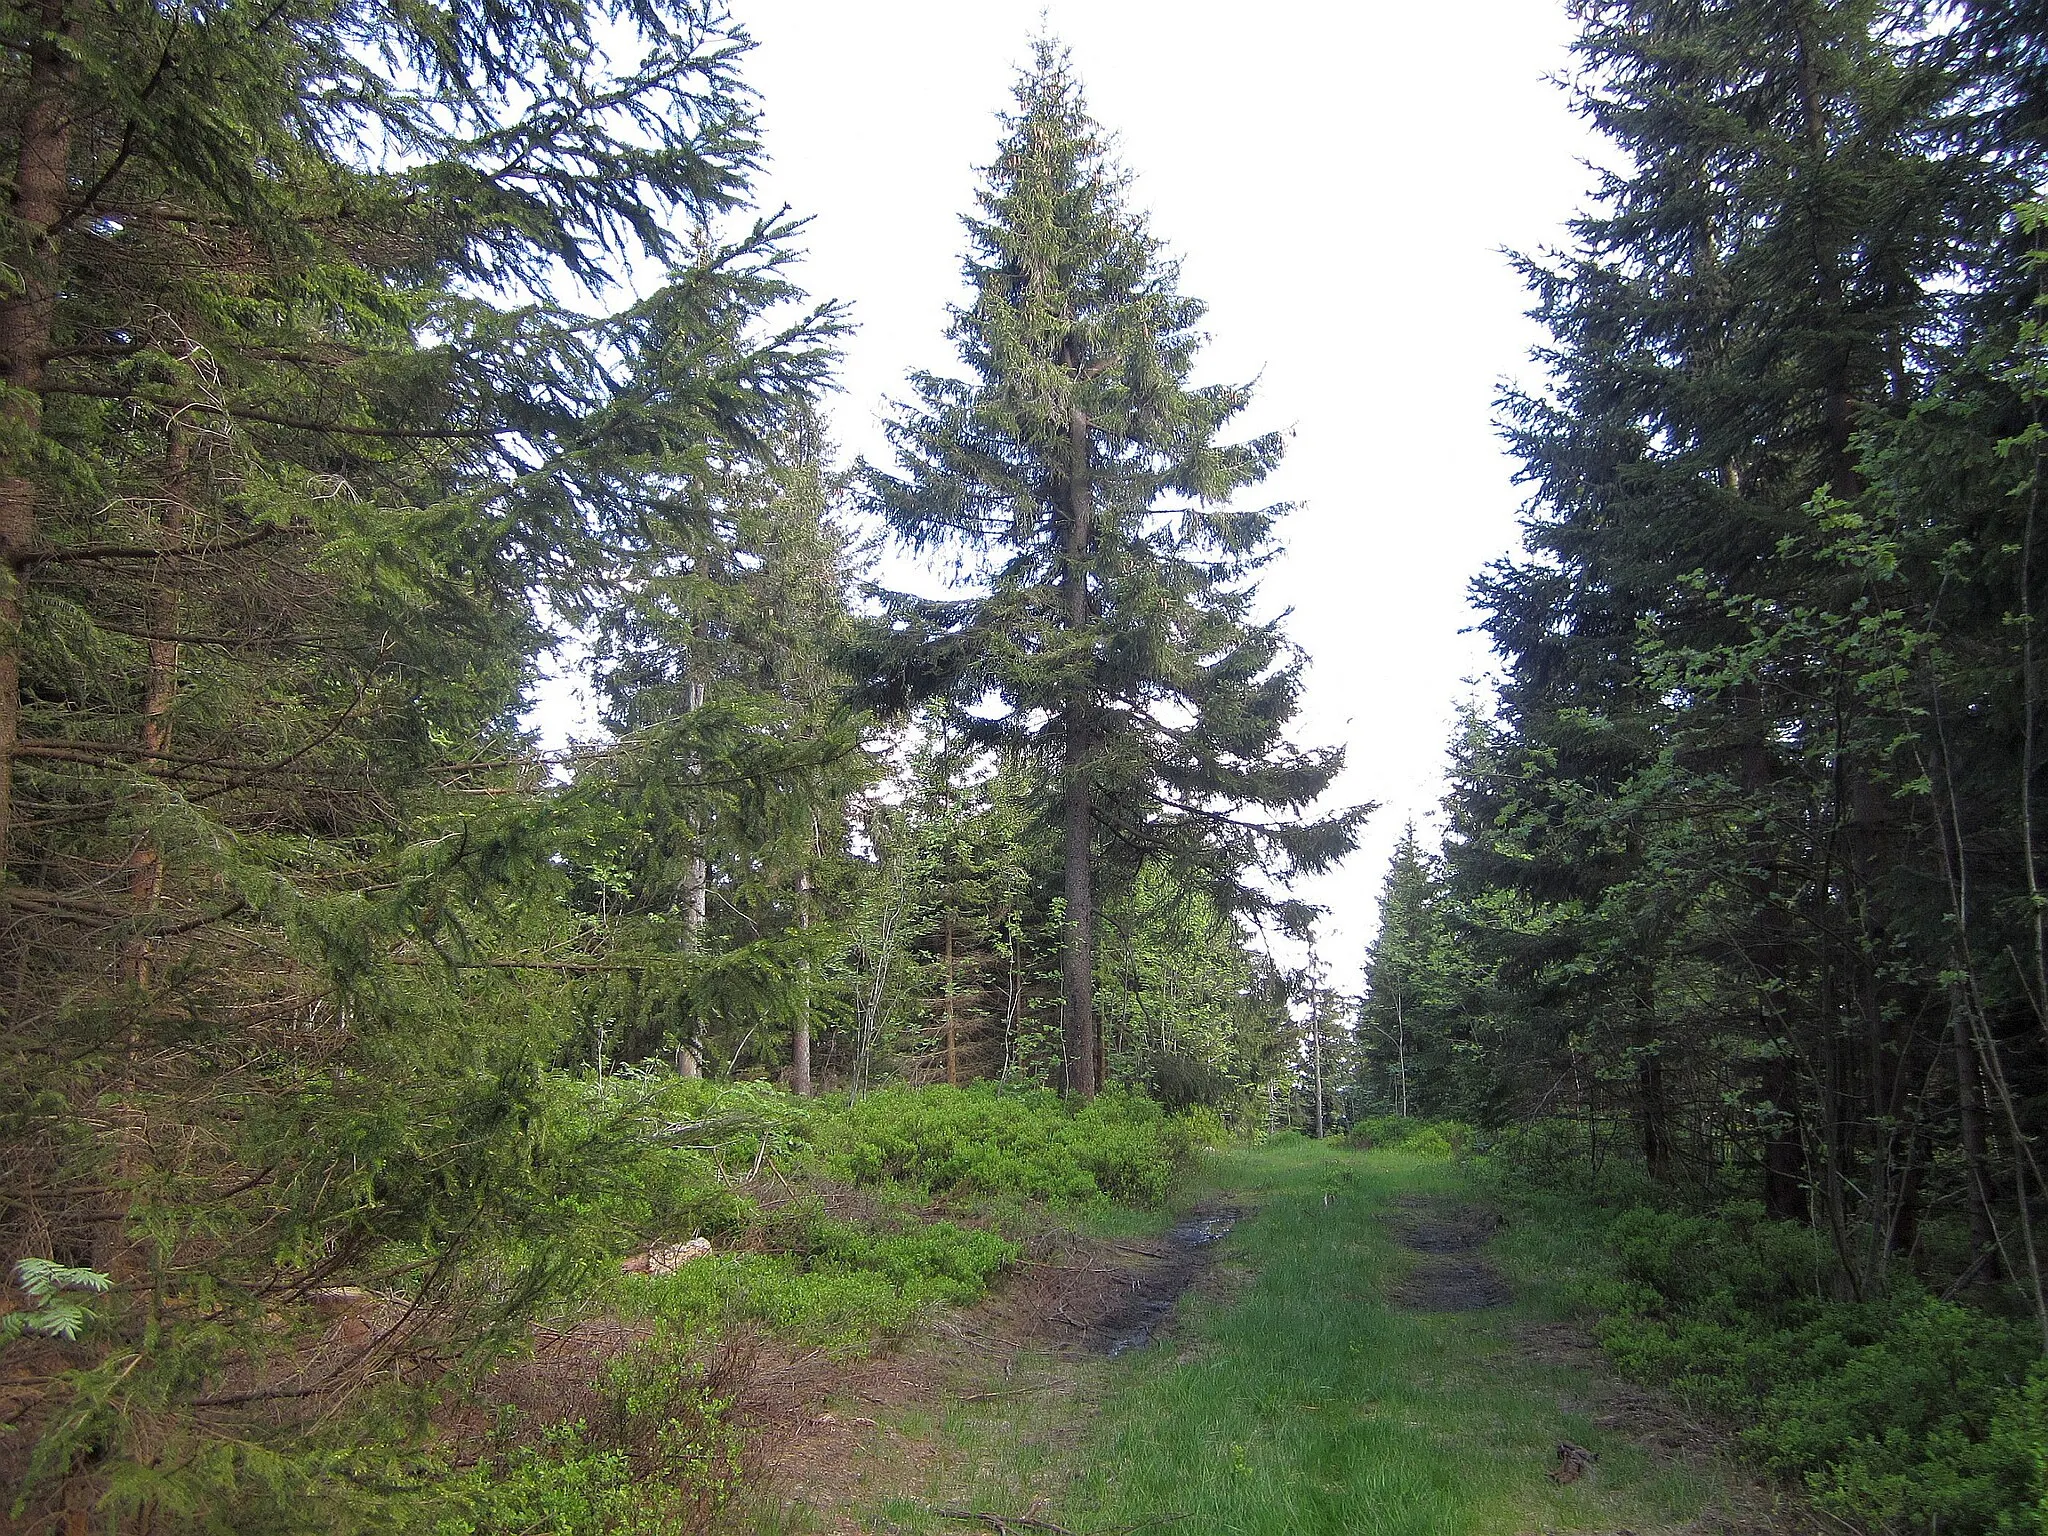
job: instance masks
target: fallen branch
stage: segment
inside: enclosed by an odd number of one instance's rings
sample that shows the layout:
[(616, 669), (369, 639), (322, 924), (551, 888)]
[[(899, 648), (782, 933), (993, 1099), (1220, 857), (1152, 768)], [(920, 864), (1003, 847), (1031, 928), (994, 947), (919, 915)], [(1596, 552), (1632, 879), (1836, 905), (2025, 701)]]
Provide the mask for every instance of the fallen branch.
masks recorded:
[(989, 1512), (978, 1512), (954, 1509), (938, 1508), (930, 1512), (936, 1516), (963, 1522), (984, 1524), (1003, 1536), (1013, 1527), (1052, 1533), (1056, 1536), (1077, 1536), (1069, 1528), (1028, 1516), (1004, 1516)]
[[(941, 1508), (934, 1508), (928, 1512), (942, 1518), (985, 1525), (1003, 1536), (1012, 1528), (1052, 1533), (1056, 1536), (1080, 1536), (1069, 1528), (1028, 1515), (1001, 1515), (991, 1512)], [(1100, 1529), (1086, 1536), (1127, 1536), (1138, 1531), (1181, 1522), (1191, 1518), (1188, 1514), (1180, 1513)]]
[(1050, 1381), (1030, 1385), (965, 1395), (959, 1398), (959, 1402), (980, 1402), (1046, 1390), (1056, 1384)]
[(1012, 1262), (1022, 1267), (1029, 1267), (1069, 1273), (1126, 1274), (1126, 1270), (1118, 1266), (1085, 1264), (1074, 1265), (1019, 1258)]

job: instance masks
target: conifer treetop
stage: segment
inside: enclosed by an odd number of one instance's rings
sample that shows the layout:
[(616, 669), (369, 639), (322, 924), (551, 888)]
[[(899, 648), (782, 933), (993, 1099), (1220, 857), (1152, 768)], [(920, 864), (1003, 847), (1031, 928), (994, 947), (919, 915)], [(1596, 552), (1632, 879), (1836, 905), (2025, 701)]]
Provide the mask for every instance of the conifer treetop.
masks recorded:
[(1226, 905), (1260, 904), (1238, 879), (1252, 865), (1280, 874), (1325, 867), (1348, 849), (1361, 812), (1302, 820), (1341, 766), (1341, 752), (1298, 749), (1284, 738), (1298, 707), (1303, 659), (1275, 621), (1257, 615), (1257, 574), (1274, 556), (1284, 505), (1234, 503), (1278, 466), (1284, 439), (1274, 432), (1232, 442), (1224, 434), (1252, 401), (1250, 385), (1192, 383), (1205, 306), (1179, 291), (1180, 268), (1129, 201), (1130, 179), (1089, 109), (1065, 48), (1038, 39), (966, 228), (968, 298), (950, 327), (966, 376), (919, 375), (888, 429), (898, 464), (860, 471), (867, 502), (908, 546), (951, 560), (961, 595), (942, 600), (892, 597), (890, 626), (865, 659), (877, 701), (897, 704), (945, 694), (974, 712), (987, 739), (1040, 755), (1064, 777), (1085, 766), (1104, 858), (1125, 871), (1154, 858), (1215, 880)]

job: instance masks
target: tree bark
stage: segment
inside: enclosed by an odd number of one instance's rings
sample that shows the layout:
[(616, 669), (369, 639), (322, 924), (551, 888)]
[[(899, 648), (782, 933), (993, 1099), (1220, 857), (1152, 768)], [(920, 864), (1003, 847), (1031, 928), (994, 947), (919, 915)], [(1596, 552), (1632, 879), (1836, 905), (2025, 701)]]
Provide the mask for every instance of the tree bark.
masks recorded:
[[(1751, 885), (1759, 932), (1749, 947), (1749, 960), (1757, 975), (1757, 1033), (1762, 1040), (1776, 1040), (1777, 1050), (1762, 1062), (1759, 1077), (1760, 1095), (1772, 1111), (1762, 1150), (1763, 1198), (1769, 1216), (1804, 1221), (1811, 1215), (1807, 1190), (1810, 1168), (1803, 1128), (1803, 1109), (1790, 1029), (1779, 1016), (1774, 985), (1787, 976), (1789, 943), (1782, 914), (1775, 904), (1772, 878), (1766, 875)], [(1777, 775), (1769, 747), (1770, 725), (1761, 688), (1751, 680), (1734, 689), (1735, 751), (1741, 789), (1753, 804), (1762, 804)]]
[[(1061, 962), (1065, 998), (1064, 1039), (1068, 1091), (1085, 1098), (1093, 1096), (1099, 1085), (1093, 982), (1093, 810), (1089, 760), (1092, 749), (1093, 666), (1092, 662), (1066, 702), (1064, 733), (1064, 862), (1065, 930)], [(1089, 626), (1088, 559), (1093, 522), (1092, 443), (1089, 420), (1076, 409), (1069, 425), (1070, 459), (1065, 483), (1066, 515), (1063, 544), (1063, 585), (1070, 633), (1078, 639)]]
[(1657, 1000), (1656, 973), (1651, 963), (1645, 961), (1637, 971), (1633, 1040), (1636, 1066), (1638, 1107), (1646, 1171), (1657, 1184), (1668, 1184), (1671, 1178), (1674, 1145), (1660, 1043), (1656, 1036)]
[[(172, 727), (171, 712), (177, 696), (181, 597), (178, 568), (172, 562), (159, 569), (148, 603), (147, 671), (138, 732), (140, 771), (159, 775), (164, 754), (170, 750)], [(151, 948), (146, 924), (160, 902), (163, 870), (161, 847), (154, 836), (146, 831), (138, 837), (128, 859), (130, 900), (139, 929), (123, 943), (120, 959), (122, 979), (140, 990), (151, 983)], [(191, 443), (181, 427), (174, 423), (168, 431), (165, 458), (165, 496), (158, 529), (163, 544), (175, 547), (187, 533)]]
[[(799, 1014), (792, 1041), (792, 1089), (797, 1096), (808, 1097), (814, 1094), (811, 1058), (811, 963), (808, 953), (804, 956)], [(808, 871), (799, 874), (797, 920), (800, 931), (807, 931), (810, 925), (811, 878)]]
[(42, 429), (40, 387), (58, 306), (58, 227), (64, 212), (73, 132), (68, 89), (75, 71), (58, 39), (72, 27), (60, 0), (46, 0), (38, 17), (45, 35), (32, 45), (21, 113), (11, 211), (23, 238), (19, 292), (0, 305), (0, 418), (15, 449), (0, 460), (0, 881), (5, 881), (11, 854), (13, 771), (20, 726), (20, 652), (29, 564), (38, 541), (36, 492), (25, 461)]
[(949, 1086), (959, 1087), (956, 1005), (956, 986), (954, 968), (955, 912), (949, 904), (945, 917), (944, 934), (944, 1045), (947, 1082)]
[(1791, 1061), (1781, 1053), (1765, 1059), (1760, 1076), (1762, 1093), (1774, 1112), (1772, 1124), (1767, 1130), (1763, 1152), (1764, 1205), (1770, 1217), (1803, 1222), (1809, 1214), (1806, 1190), (1807, 1166), (1803, 1140), (1800, 1133), (1798, 1095)]
[(1311, 1023), (1315, 1100), (1315, 1137), (1319, 1140), (1326, 1138), (1326, 1126), (1324, 1092), (1322, 1025), (1322, 998), (1320, 992), (1312, 993), (1311, 1006)]
[(1995, 1199), (1988, 1166), (1988, 1127), (1982, 1079), (1966, 1000), (1957, 997), (1951, 1004), (1951, 1039), (1957, 1083), (1961, 1144), (1971, 1185), (1970, 1236), (1972, 1267), (1978, 1267), (1997, 1251), (1997, 1235), (1992, 1213)]
[[(693, 830), (691, 854), (686, 868), (683, 917), (685, 952), (693, 957), (701, 952), (703, 930), (707, 918), (708, 870), (702, 847), (702, 828)], [(685, 1025), (686, 1039), (677, 1046), (677, 1068), (680, 1075), (693, 1078), (701, 1076), (703, 1048), (701, 1023), (692, 1007)], [(693, 713), (703, 706), (705, 686), (701, 680), (688, 683), (686, 710)]]
[(1666, 1185), (1671, 1181), (1673, 1147), (1661, 1060), (1653, 1046), (1638, 1055), (1638, 1090), (1642, 1123), (1643, 1149), (1647, 1170), (1654, 1181)]

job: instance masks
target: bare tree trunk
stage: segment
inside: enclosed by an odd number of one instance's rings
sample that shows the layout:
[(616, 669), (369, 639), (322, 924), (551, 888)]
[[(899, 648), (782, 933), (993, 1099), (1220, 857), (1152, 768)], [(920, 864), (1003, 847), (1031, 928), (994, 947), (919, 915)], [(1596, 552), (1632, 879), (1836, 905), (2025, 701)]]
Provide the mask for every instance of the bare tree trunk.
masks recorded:
[(1398, 1104), (1400, 1116), (1404, 1119), (1409, 1117), (1408, 1085), (1405, 1054), (1405, 1021), (1400, 992), (1397, 987), (1394, 993), (1394, 1003), (1396, 1022)]
[[(180, 647), (176, 638), (180, 619), (181, 596), (176, 565), (166, 564), (157, 574), (147, 608), (147, 671), (138, 732), (141, 771), (157, 775), (170, 745)], [(151, 946), (146, 927), (160, 900), (162, 884), (162, 851), (154, 836), (146, 832), (139, 836), (128, 858), (129, 890), (137, 930), (121, 945), (120, 968), (123, 980), (141, 990), (151, 983)], [(175, 423), (169, 429), (165, 459), (165, 497), (157, 528), (165, 545), (176, 545), (187, 531), (190, 443), (183, 429)]]
[(1805, 1220), (1809, 1213), (1806, 1191), (1807, 1165), (1804, 1139), (1800, 1128), (1797, 1090), (1791, 1061), (1780, 1053), (1765, 1060), (1761, 1073), (1762, 1093), (1772, 1112), (1772, 1120), (1766, 1129), (1763, 1156), (1764, 1205), (1769, 1216), (1787, 1220)]
[[(143, 1003), (139, 1001), (128, 1009), (124, 1046), (115, 1080), (111, 1122), (114, 1147), (114, 1196), (97, 1237), (94, 1267), (125, 1283), (141, 1269), (126, 1229), (128, 1210), (122, 1191), (128, 1190), (140, 1171), (146, 1137), (140, 1105)], [(146, 606), (147, 668), (137, 730), (140, 772), (159, 775), (171, 742), (171, 712), (177, 698), (178, 632), (182, 602), (177, 564), (167, 561), (158, 571)], [(126, 859), (133, 930), (122, 940), (116, 959), (121, 980), (141, 992), (152, 983), (151, 922), (162, 898), (163, 852), (155, 835), (146, 830), (139, 834)], [(190, 445), (184, 430), (174, 421), (167, 436), (164, 470), (164, 500), (156, 527), (164, 545), (176, 545), (187, 533)]]
[(1638, 1058), (1638, 1091), (1642, 1121), (1643, 1150), (1647, 1169), (1652, 1179), (1661, 1184), (1669, 1183), (1671, 1178), (1672, 1142), (1661, 1060), (1653, 1048), (1642, 1052)]
[(73, 28), (60, 0), (46, 0), (37, 18), (46, 34), (31, 45), (18, 124), (19, 151), (14, 170), (11, 213), (19, 234), (18, 292), (0, 304), (0, 422), (14, 447), (0, 459), (0, 882), (9, 868), (14, 764), (20, 732), (20, 651), (28, 570), (38, 542), (36, 491), (26, 472), (42, 423), (40, 388), (55, 321), (60, 222), (68, 189), (73, 117), (68, 97), (75, 69), (59, 39)]
[[(1098, 1045), (1093, 992), (1094, 930), (1092, 853), (1093, 810), (1089, 760), (1092, 749), (1092, 677), (1088, 677), (1067, 704), (1064, 738), (1064, 864), (1065, 930), (1061, 961), (1065, 998), (1064, 1037), (1068, 1091), (1086, 1099), (1098, 1090)], [(1063, 582), (1069, 628), (1075, 636), (1084, 634), (1089, 626), (1088, 563), (1093, 517), (1091, 428), (1087, 420), (1077, 409), (1070, 423), (1071, 460), (1065, 486), (1067, 498)]]
[(1994, 1195), (1988, 1168), (1987, 1117), (1980, 1069), (1971, 1031), (1967, 1002), (1958, 995), (1951, 1003), (1951, 1033), (1957, 1084), (1961, 1142), (1971, 1186), (1970, 1239), (1972, 1264), (1985, 1259), (1996, 1250), (1997, 1236), (1992, 1216)]
[[(1065, 995), (1064, 1039), (1069, 1091), (1086, 1098), (1096, 1093), (1096, 1050), (1093, 987), (1092, 814), (1089, 790), (1080, 768), (1071, 765), (1065, 793), (1066, 817), (1064, 859), (1065, 931), (1061, 960), (1062, 982)], [(1085, 727), (1077, 727), (1068, 733), (1070, 764), (1078, 745), (1086, 742)]]
[[(1788, 940), (1767, 879), (1751, 892), (1760, 910), (1761, 936), (1749, 947), (1748, 958), (1757, 976), (1757, 1025), (1760, 1038), (1776, 1040), (1776, 1051), (1761, 1063), (1758, 1088), (1769, 1112), (1762, 1151), (1763, 1198), (1768, 1215), (1802, 1222), (1811, 1216), (1807, 1187), (1810, 1171), (1794, 1045), (1784, 1021), (1776, 1016), (1773, 985), (1786, 977)], [(1768, 743), (1770, 731), (1762, 691), (1755, 682), (1744, 682), (1735, 689), (1738, 779), (1744, 794), (1761, 799), (1776, 777)], [(1737, 473), (1731, 465), (1726, 478), (1733, 483)]]
[(1315, 1134), (1318, 1141), (1326, 1136), (1324, 1093), (1323, 1056), (1321, 1025), (1322, 1019), (1322, 1000), (1319, 994), (1312, 994), (1311, 1024), (1315, 1098)]
[[(807, 951), (802, 962), (801, 992), (799, 1012), (792, 1043), (792, 1089), (798, 1096), (807, 1097), (814, 1095), (811, 1058), (812, 964)], [(800, 931), (807, 931), (810, 925), (811, 876), (806, 870), (799, 875), (797, 918)]]
[(1655, 1035), (1656, 1001), (1656, 976), (1653, 966), (1646, 962), (1639, 968), (1636, 978), (1634, 1035), (1637, 1076), (1637, 1094), (1645, 1165), (1652, 1179), (1661, 1184), (1670, 1182), (1673, 1144), (1662, 1059)]
[(1013, 929), (1010, 936), (1006, 963), (1002, 1066), (1001, 1081), (1007, 1084), (1011, 1079), (1013, 1068), (1013, 1052), (1024, 1003), (1024, 989), (1020, 971), (1020, 945)]
[(956, 987), (954, 967), (955, 913), (949, 904), (945, 917), (944, 936), (944, 1044), (947, 1084), (959, 1087), (956, 1004)]
[[(2033, 595), (2036, 526), (2039, 510), (2043, 469), (2042, 449), (2036, 438), (2023, 525), (2018, 576), (2022, 675), (2022, 746), (2019, 781), (2019, 801), (2024, 871), (2032, 916), (2032, 985), (2030, 992), (2039, 1025), (2048, 1033), (2048, 903), (2045, 899), (2034, 825), (2034, 778), (2039, 761), (2040, 670), (2037, 649)], [(2038, 297), (2048, 298), (2048, 268), (2044, 268)], [(2035, 426), (2039, 426), (2040, 407), (2035, 406)]]
[[(701, 952), (707, 913), (708, 871), (701, 847), (702, 830), (693, 828), (693, 845), (685, 877), (683, 924), (685, 952), (693, 957)], [(693, 1078), (702, 1076), (703, 1045), (701, 1021), (692, 1008), (686, 1021), (687, 1038), (677, 1046), (677, 1068), (680, 1075)], [(687, 709), (693, 713), (702, 707), (704, 700), (704, 683), (694, 679), (688, 684)]]
[(2026, 1285), (2043, 1338), (2044, 1352), (2048, 1352), (2048, 1289), (2044, 1289), (2042, 1264), (2033, 1229), (2028, 1172), (2032, 1169), (2037, 1187), (2041, 1183), (2040, 1170), (2027, 1137), (2002, 1064), (1996, 1040), (1984, 1020), (1981, 1008), (1973, 1002), (1968, 1020), (1982, 1073), (1995, 1089), (2011, 1140), (2015, 1207), (2024, 1271), (2012, 1261), (2012, 1256), (2001, 1243), (2000, 1255), (2013, 1279)]

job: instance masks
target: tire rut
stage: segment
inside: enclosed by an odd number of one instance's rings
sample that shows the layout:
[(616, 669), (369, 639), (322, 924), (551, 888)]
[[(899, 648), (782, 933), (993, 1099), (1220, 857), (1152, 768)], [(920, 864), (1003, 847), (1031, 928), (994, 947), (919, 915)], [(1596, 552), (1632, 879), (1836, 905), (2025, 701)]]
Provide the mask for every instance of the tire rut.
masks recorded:
[(1437, 1313), (1474, 1312), (1508, 1306), (1515, 1300), (1512, 1287), (1488, 1261), (1475, 1255), (1491, 1238), (1498, 1227), (1498, 1216), (1478, 1206), (1427, 1197), (1406, 1197), (1397, 1202), (1386, 1223), (1396, 1242), (1417, 1256), (1389, 1290), (1389, 1301), (1406, 1310)]

